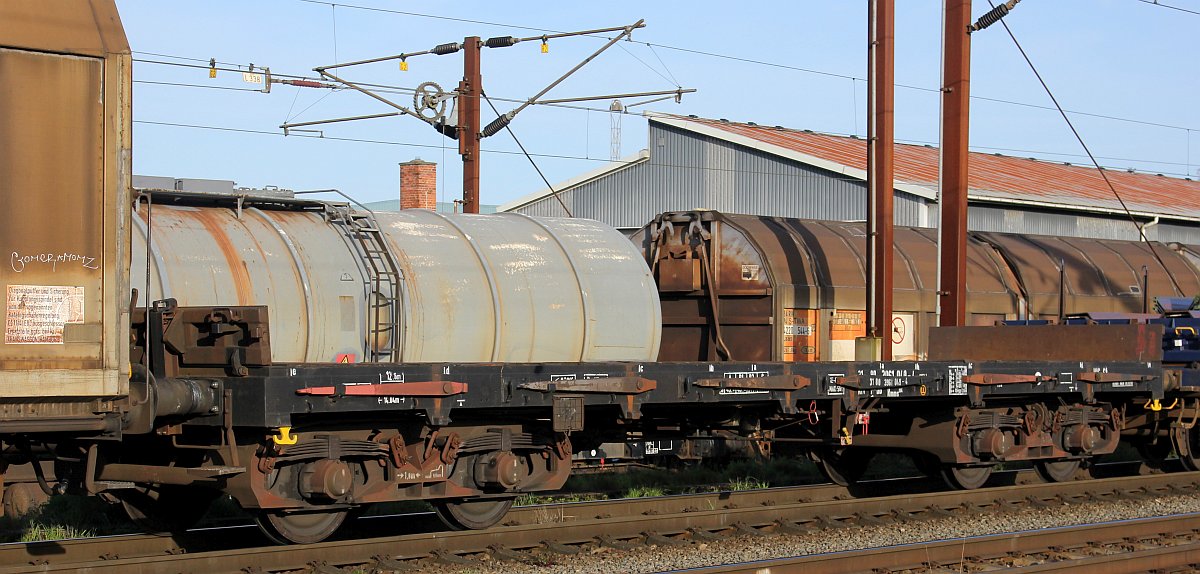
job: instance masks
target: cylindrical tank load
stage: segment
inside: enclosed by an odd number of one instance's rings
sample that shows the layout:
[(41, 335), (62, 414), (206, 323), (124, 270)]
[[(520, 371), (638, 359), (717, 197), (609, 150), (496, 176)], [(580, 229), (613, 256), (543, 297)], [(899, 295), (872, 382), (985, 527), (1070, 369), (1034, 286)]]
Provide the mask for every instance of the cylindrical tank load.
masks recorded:
[(222, 305), (266, 305), (269, 310), (273, 359), (279, 362), (318, 362), (380, 360), (403, 362), (523, 362), (653, 360), (657, 355), (661, 330), (660, 309), (655, 284), (638, 250), (614, 229), (592, 220), (501, 215), (444, 215), (421, 209), (368, 215), (316, 202), (292, 202), (290, 209), (258, 208), (251, 203), (222, 207), (165, 204), (140, 205), (134, 217), (132, 284), (144, 292), (147, 281), (147, 236), (151, 245), (149, 261), (149, 300), (174, 297), (181, 306)]
[[(865, 335), (866, 235), (863, 223), (807, 220), (701, 211), (664, 213), (631, 237), (643, 252), (659, 285), (664, 324), (660, 360), (837, 361), (854, 359), (854, 339)], [(967, 321), (973, 325), (989, 325), (1002, 320), (1056, 318), (1059, 312), (1137, 312), (1156, 295), (1180, 296), (1200, 292), (1200, 271), (1187, 262), (1187, 246), (1156, 244), (1161, 263), (1143, 242), (971, 232), (967, 244)], [(937, 234), (935, 229), (899, 227), (895, 228), (894, 311), (891, 325), (884, 326), (896, 360), (924, 358), (928, 329), (936, 323)], [(1148, 271), (1149, 287), (1143, 286), (1143, 267)], [(1166, 277), (1173, 276), (1182, 293)]]

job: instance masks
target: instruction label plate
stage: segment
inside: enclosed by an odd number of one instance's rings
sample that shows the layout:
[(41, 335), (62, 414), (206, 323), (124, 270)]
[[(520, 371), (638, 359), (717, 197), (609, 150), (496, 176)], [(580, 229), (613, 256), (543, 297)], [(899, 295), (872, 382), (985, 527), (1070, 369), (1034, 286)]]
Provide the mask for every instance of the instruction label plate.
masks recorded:
[(5, 344), (63, 344), (64, 325), (70, 323), (84, 323), (84, 286), (8, 285), (7, 291), (4, 339)]

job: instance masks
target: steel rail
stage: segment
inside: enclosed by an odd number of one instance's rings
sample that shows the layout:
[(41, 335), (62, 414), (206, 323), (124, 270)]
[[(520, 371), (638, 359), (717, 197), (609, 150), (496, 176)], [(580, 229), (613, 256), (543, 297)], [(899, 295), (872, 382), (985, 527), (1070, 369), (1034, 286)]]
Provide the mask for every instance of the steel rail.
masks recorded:
[[(922, 478), (893, 478), (865, 482), (853, 489), (830, 484), (805, 485), (741, 491), (725, 491), (640, 498), (554, 503), (514, 507), (502, 523), (507, 526), (534, 525), (548, 522), (564, 522), (630, 515), (679, 513), (692, 509), (707, 509), (756, 506), (786, 502), (830, 501), (862, 496), (865, 489), (881, 495), (925, 492), (943, 490), (944, 486)], [(43, 563), (64, 564), (116, 557), (126, 558), (169, 555), (237, 548), (266, 541), (259, 536), (257, 527), (249, 524), (233, 524), (225, 526), (197, 529), (174, 535), (159, 533), (110, 536), (39, 542), (0, 544), (0, 565)], [(359, 518), (350, 528), (373, 536), (439, 530), (444, 528), (431, 512)]]
[[(327, 542), (303, 546), (254, 548), (165, 556), (122, 558), (60, 564), (41, 564), (0, 568), (0, 574), (23, 572), (150, 573), (209, 572), (239, 572), (251, 565), (264, 572), (297, 570), (317, 565), (393, 568), (399, 561), (498, 552), (517, 553), (542, 547), (570, 552), (581, 544), (625, 544), (663, 538), (679, 541), (752, 531), (808, 531), (830, 526), (847, 526), (878, 521), (881, 517), (908, 520), (952, 514), (955, 510), (975, 512), (997, 511), (1037, 504), (1115, 500), (1152, 496), (1200, 493), (1200, 473), (1180, 473), (1059, 483), (1018, 485), (966, 491), (907, 494), (886, 497), (751, 505), (729, 504), (729, 508), (689, 509), (674, 513), (644, 513), (627, 516), (497, 527), (486, 531), (440, 532)], [(645, 502), (637, 499), (624, 502), (643, 510)]]
[[(852, 564), (855, 571), (891, 571), (913, 569), (924, 571), (977, 571), (967, 568), (967, 564), (1002, 567), (1011, 572), (1075, 572), (1091, 574), (1132, 573), (1186, 567), (1200, 562), (1200, 512), (1048, 529), (1041, 529), (923, 543), (766, 560), (688, 570), (693, 574), (734, 574), (764, 572), (772, 573), (835, 574), (847, 571), (847, 565)], [(1033, 565), (1013, 567), (1014, 558), (1039, 562)], [(1137, 545), (1155, 547), (1149, 548), (1130, 548)]]

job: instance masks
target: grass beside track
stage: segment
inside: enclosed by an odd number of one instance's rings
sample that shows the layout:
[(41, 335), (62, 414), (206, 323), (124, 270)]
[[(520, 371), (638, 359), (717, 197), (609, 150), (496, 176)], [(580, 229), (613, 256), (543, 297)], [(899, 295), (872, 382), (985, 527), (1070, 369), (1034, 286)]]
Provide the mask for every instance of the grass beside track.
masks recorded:
[(764, 461), (737, 460), (718, 467), (697, 464), (673, 469), (634, 469), (622, 472), (596, 473), (571, 477), (561, 491), (526, 495), (517, 498), (516, 505), (524, 505), (557, 502), (567, 502), (614, 498), (636, 498), (728, 490), (737, 491), (820, 482), (824, 480), (815, 466), (806, 460), (778, 458)]
[(0, 518), (0, 542), (26, 542), (86, 537), (137, 532), (137, 528), (127, 519), (122, 508), (93, 497), (71, 496), (56, 496), (21, 519)]

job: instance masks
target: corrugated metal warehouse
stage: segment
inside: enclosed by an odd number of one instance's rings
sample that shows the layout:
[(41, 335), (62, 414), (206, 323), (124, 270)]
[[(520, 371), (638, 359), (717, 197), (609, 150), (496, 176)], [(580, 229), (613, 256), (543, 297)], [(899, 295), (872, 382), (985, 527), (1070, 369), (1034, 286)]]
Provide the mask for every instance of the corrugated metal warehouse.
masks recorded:
[[(860, 138), (718, 120), (649, 113), (649, 150), (556, 185), (560, 196), (575, 216), (597, 219), (623, 229), (640, 228), (661, 212), (675, 210), (706, 209), (749, 214), (832, 220), (864, 220), (866, 215), (866, 141)], [(1138, 240), (1137, 231), (1095, 168), (1019, 157), (973, 152), (970, 159), (969, 225), (972, 230), (1079, 237)], [(1144, 224), (1148, 238), (1166, 242), (1200, 243), (1200, 205), (1190, 198), (1200, 197), (1200, 181), (1110, 169), (1105, 171), (1136, 218)], [(897, 144), (895, 152), (895, 215), (897, 225), (928, 227), (936, 225), (938, 150), (931, 146)], [(500, 206), (499, 210), (546, 216), (566, 215), (558, 202), (546, 189)]]

